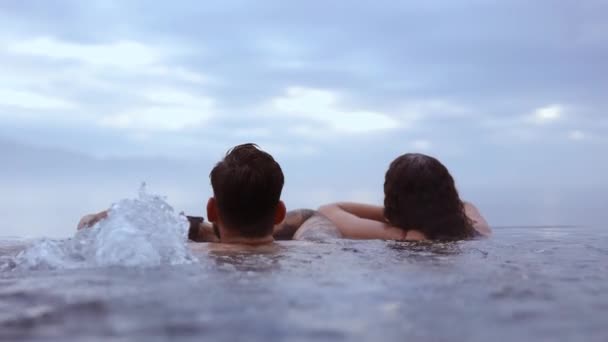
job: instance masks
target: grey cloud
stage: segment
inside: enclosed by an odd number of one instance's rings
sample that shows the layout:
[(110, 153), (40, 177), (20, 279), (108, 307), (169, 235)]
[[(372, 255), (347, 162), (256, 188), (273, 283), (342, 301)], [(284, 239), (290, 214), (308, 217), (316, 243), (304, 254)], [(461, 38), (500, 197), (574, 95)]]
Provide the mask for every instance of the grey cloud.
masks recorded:
[[(436, 7), (388, 4), (382, 2), (373, 4), (358, 2), (345, 8), (346, 3), (309, 2), (305, 5), (279, 5), (275, 3), (238, 8), (218, 14), (204, 9), (193, 11), (180, 22), (171, 19), (179, 16), (179, 8), (170, 9), (175, 16), (156, 16), (152, 12), (143, 18), (144, 26), (156, 34), (170, 37), (173, 32), (198, 43), (206, 53), (209, 64), (204, 59), (198, 66), (206, 67), (237, 83), (253, 79), (283, 82), (306, 82), (306, 71), (328, 70), (325, 77), (315, 77), (320, 83), (325, 78), (336, 87), (351, 89), (364, 97), (373, 96), (374, 88), (368, 85), (388, 80), (407, 80), (418, 86), (408, 90), (415, 96), (455, 94), (473, 98), (483, 95), (498, 98), (506, 92), (526, 99), (531, 90), (543, 96), (544, 89), (550, 89), (549, 97), (566, 96), (574, 91), (578, 94), (588, 94), (587, 84), (591, 81), (605, 83), (596, 73), (597, 68), (606, 68), (605, 58), (606, 50), (602, 45), (581, 43), (590, 17), (599, 20), (593, 13), (605, 7), (601, 2), (583, 4), (563, 2), (518, 2), (476, 2), (449, 6), (446, 1)], [(264, 66), (261, 62), (270, 56), (259, 50), (256, 39), (268, 36), (279, 38), (302, 47), (305, 66), (300, 74)], [(345, 73), (353, 75), (361, 74), (358, 81), (338, 73), (351, 62), (354, 66)]]
[[(423, 98), (455, 98), (491, 115), (512, 107), (507, 114), (518, 115), (521, 111), (559, 101), (607, 106), (602, 92), (608, 85), (598, 70), (608, 69), (605, 45), (585, 39), (595, 27), (589, 23), (602, 22), (597, 13), (606, 8), (605, 2), (512, 1), (508, 2), (472, 1), (459, 3), (437, 2), (416, 5), (383, 1), (372, 4), (364, 1), (346, 2), (311, 1), (305, 3), (230, 1), (220, 5), (187, 1), (169, 5), (134, 2), (115, 2), (106, 6), (85, 6), (78, 2), (60, 2), (57, 6), (39, 1), (35, 6), (16, 5), (6, 13), (16, 15), (37, 33), (55, 33), (67, 39), (74, 39), (69, 32), (89, 33), (91, 41), (112, 40), (118, 37), (155, 42), (178, 42), (191, 48), (190, 54), (179, 58), (177, 62), (222, 81), (208, 86), (206, 92), (221, 99), (226, 106), (233, 104), (251, 105), (276, 94), (290, 84), (343, 90), (352, 94), (354, 99), (364, 105), (394, 106), (399, 102)], [(293, 57), (300, 65), (290, 68), (268, 62), (276, 59), (277, 52), (262, 45), (260, 40), (275, 40), (295, 46)], [(80, 20), (59, 21), (60, 13)], [(103, 25), (104, 31), (94, 28)], [(42, 30), (36, 27), (47, 24)]]

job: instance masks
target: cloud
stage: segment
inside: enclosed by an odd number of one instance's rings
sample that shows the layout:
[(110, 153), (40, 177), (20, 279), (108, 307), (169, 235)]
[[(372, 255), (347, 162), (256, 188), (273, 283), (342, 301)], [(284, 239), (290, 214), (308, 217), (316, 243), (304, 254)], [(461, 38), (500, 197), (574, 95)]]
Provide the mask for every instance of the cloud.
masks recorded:
[[(0, 18), (6, 29), (0, 36), (0, 93), (4, 90), (0, 116), (4, 131), (11, 135), (15, 124), (33, 126), (32, 130), (53, 137), (52, 142), (61, 146), (114, 153), (148, 153), (153, 148), (168, 154), (226, 145), (243, 140), (261, 140), (288, 147), (308, 146), (322, 153), (331, 153), (330, 145), (351, 144), (354, 149), (381, 142), (381, 149), (396, 146), (443, 151), (447, 149), (464, 150), (470, 145), (499, 143), (503, 145), (563, 142), (566, 133), (578, 129), (588, 136), (601, 136), (606, 128), (597, 124), (608, 104), (602, 91), (608, 83), (596, 72), (607, 63), (598, 57), (606, 51), (599, 34), (604, 26), (602, 6), (569, 4), (546, 13), (547, 0), (532, 4), (520, 1), (488, 4), (483, 1), (457, 3), (442, 1), (428, 5), (381, 1), (380, 6), (357, 1), (348, 12), (318, 0), (295, 4), (272, 0), (256, 5), (221, 3), (200, 7), (193, 0), (170, 5), (136, 0), (127, 2), (104, 2), (48, 4), (3, 4)], [(85, 126), (96, 132), (96, 146), (75, 144), (61, 133)], [(514, 26), (508, 13), (524, 13)], [(64, 12), (82, 20), (62, 21)], [(580, 17), (562, 16), (559, 11), (579, 13)]]
[[(379, 112), (363, 110), (342, 108), (340, 104), (340, 95), (333, 91), (320, 89), (301, 87), (288, 87), (283, 95), (274, 98), (270, 100), (270, 108), (274, 110), (278, 115), (284, 115), (295, 118), (312, 120), (324, 125), (332, 131), (339, 133), (362, 133), (394, 129), (399, 127), (399, 122), (389, 115)], [(299, 133), (307, 133), (306, 128), (301, 127)]]
[(562, 119), (564, 115), (564, 107), (560, 105), (555, 104), (539, 108), (535, 110), (533, 114), (528, 117), (528, 121), (535, 124), (539, 125), (543, 125), (552, 123), (558, 121)]
[(104, 67), (111, 67), (128, 69), (153, 65), (159, 62), (163, 57), (161, 52), (138, 42), (130, 41), (118, 41), (107, 44), (79, 44), (61, 41), (50, 37), (40, 37), (34, 39), (11, 43), (7, 48), (8, 52), (24, 55), (28, 55), (59, 59), (71, 60), (86, 64), (94, 65)]
[[(22, 92), (34, 88), (44, 88), (49, 92), (61, 93), (71, 90), (73, 96), (74, 91), (79, 92), (103, 91), (107, 93), (128, 93), (135, 89), (147, 87), (151, 84), (162, 84), (167, 85), (179, 82), (188, 85), (199, 86), (211, 80), (202, 73), (175, 63), (173, 59), (187, 54), (187, 48), (129, 40), (113, 39), (106, 43), (91, 43), (73, 42), (53, 37), (43, 36), (23, 39), (7, 38), (1, 39), (4, 48), (0, 48), (0, 59), (4, 59), (2, 71), (8, 82), (0, 82), (0, 87), (17, 89)], [(13, 65), (8, 69), (6, 65)], [(56, 88), (59, 83), (61, 88)]]
[(130, 112), (121, 113), (109, 116), (103, 117), (98, 121), (101, 126), (122, 129), (128, 129), (136, 131), (180, 131), (192, 125), (200, 125), (210, 116), (206, 113), (181, 107), (174, 108), (154, 107), (148, 107), (146, 108), (138, 108)]
[[(19, 120), (35, 123), (41, 120), (54, 119), (64, 124), (77, 120), (83, 123), (97, 125), (103, 128), (118, 129), (136, 132), (141, 137), (143, 132), (176, 132), (190, 127), (202, 125), (215, 114), (214, 100), (201, 92), (200, 87), (195, 94), (189, 89), (193, 86), (199, 87), (208, 80), (202, 73), (189, 70), (172, 62), (171, 59), (183, 53), (180, 49), (128, 40), (117, 40), (107, 43), (75, 43), (52, 37), (38, 37), (30, 39), (5, 41), (4, 56), (0, 48), (0, 57), (11, 58), (17, 57), (23, 60), (13, 62), (19, 66), (17, 70), (5, 70), (10, 82), (0, 82), (0, 105), (18, 110), (0, 110), (0, 115), (6, 119)], [(50, 68), (44, 68), (38, 72), (31, 72), (31, 67), (39, 68), (41, 62), (50, 64)], [(33, 56), (37, 59), (26, 59)], [(95, 97), (91, 102), (91, 94)]]
[(139, 106), (120, 113), (104, 116), (99, 119), (98, 123), (102, 126), (123, 129), (129, 129), (139, 131), (180, 131), (192, 126), (198, 126), (210, 119), (213, 115), (214, 107), (214, 103), (212, 99), (203, 95), (195, 95), (187, 92), (169, 88), (161, 88), (159, 89), (150, 89), (140, 92), (139, 95), (149, 103), (143, 106)]
[(587, 137), (588, 137), (586, 133), (580, 130), (573, 130), (568, 133), (568, 139), (572, 140), (573, 141), (581, 141), (587, 139)]
[(69, 110), (74, 109), (77, 105), (67, 100), (34, 92), (19, 90), (4, 89), (0, 88), (0, 106), (16, 107), (24, 109), (37, 110)]

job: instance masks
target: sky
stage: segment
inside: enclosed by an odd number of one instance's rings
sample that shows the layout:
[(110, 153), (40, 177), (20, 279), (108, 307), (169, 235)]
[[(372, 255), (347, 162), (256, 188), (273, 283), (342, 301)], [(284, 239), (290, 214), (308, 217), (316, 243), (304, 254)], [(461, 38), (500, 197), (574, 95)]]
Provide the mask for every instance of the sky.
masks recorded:
[(329, 201), (352, 200), (381, 203), (383, 175), (392, 159), (406, 152), (423, 152), (440, 158), (454, 174), (462, 197), (475, 202), (493, 225), (560, 224), (597, 224), (608, 220), (608, 154), (608, 76), (608, 0), (466, 1), (434, 0), (421, 2), (379, 1), (190, 1), (154, 2), (139, 0), (114, 1), (40, 0), (22, 1), (0, 0), (0, 190), (0, 236), (69, 236), (81, 215), (102, 209), (122, 198), (135, 196), (140, 183), (145, 180), (152, 191), (165, 195), (176, 209), (199, 215), (210, 194), (208, 172), (231, 146), (252, 141), (275, 156), (287, 175), (284, 197), (289, 207), (316, 207)]

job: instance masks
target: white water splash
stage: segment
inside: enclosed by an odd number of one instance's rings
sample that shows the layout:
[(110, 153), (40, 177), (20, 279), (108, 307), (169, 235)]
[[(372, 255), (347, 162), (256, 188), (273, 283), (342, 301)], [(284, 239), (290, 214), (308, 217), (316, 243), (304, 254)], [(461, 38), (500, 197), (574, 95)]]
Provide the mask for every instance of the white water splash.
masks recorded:
[(116, 266), (152, 266), (191, 263), (194, 259), (187, 246), (188, 221), (185, 216), (176, 214), (163, 197), (148, 194), (143, 183), (137, 199), (124, 199), (113, 205), (109, 211), (108, 218), (98, 223), (92, 228), (78, 231), (73, 238), (65, 240), (42, 239), (16, 256), (14, 263), (18, 269), (62, 269)]

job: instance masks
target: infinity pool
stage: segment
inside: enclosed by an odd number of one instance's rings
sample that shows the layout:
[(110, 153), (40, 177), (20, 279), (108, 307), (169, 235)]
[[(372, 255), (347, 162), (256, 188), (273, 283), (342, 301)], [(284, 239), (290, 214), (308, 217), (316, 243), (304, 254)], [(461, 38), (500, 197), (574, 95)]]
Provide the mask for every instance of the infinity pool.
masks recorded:
[(197, 260), (190, 264), (147, 267), (103, 267), (45, 270), (15, 268), (6, 262), (24, 248), (24, 241), (12, 239), (0, 241), (0, 256), (5, 264), (0, 276), (0, 341), (94, 341), (98, 340), (255, 341), (353, 341), (608, 341), (608, 234), (604, 230), (589, 228), (498, 228), (493, 239), (449, 244), (412, 244), (391, 242), (337, 240), (322, 242), (288, 242), (260, 250), (239, 251), (204, 244), (190, 245)]

